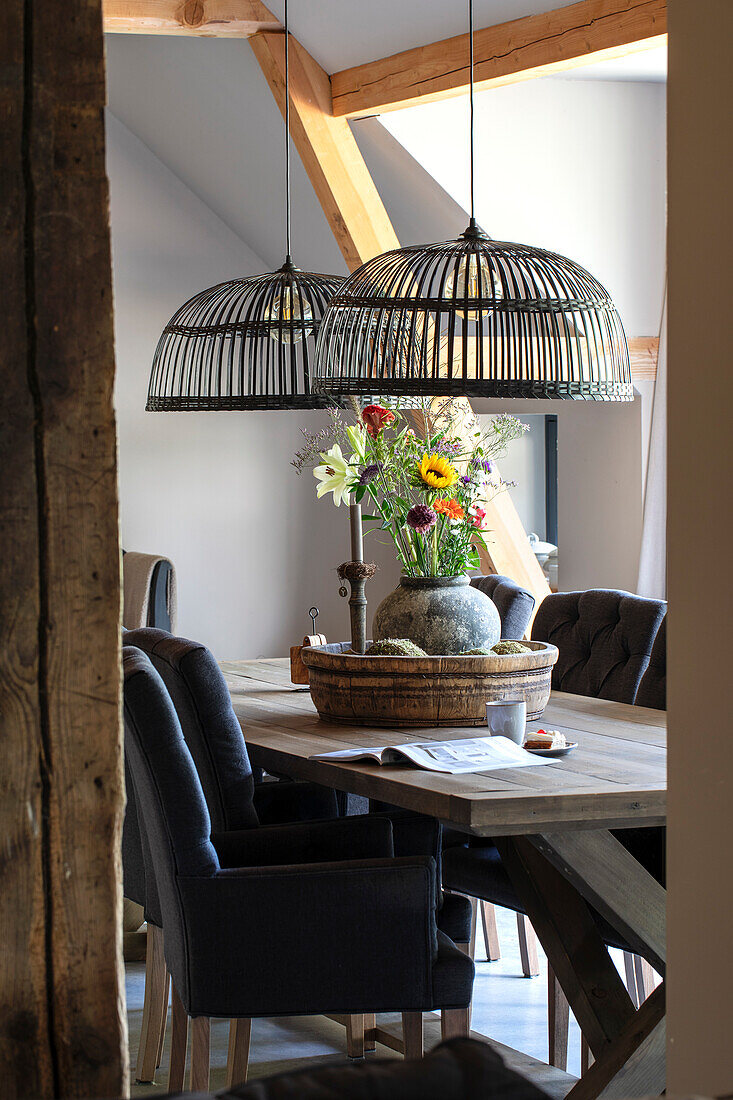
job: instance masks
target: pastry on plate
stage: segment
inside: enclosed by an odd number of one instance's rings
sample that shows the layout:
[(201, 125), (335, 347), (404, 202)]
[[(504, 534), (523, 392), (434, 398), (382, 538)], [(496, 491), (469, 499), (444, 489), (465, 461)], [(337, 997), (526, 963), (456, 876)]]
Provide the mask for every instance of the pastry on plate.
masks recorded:
[(547, 730), (541, 729), (534, 732), (528, 733), (524, 744), (525, 749), (557, 749), (566, 747), (568, 743), (566, 737), (562, 732), (555, 730)]

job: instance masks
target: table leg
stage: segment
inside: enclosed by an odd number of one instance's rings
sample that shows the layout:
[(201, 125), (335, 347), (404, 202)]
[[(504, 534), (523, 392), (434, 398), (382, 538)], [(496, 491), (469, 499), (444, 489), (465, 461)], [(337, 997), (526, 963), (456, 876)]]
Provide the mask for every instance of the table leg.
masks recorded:
[(582, 1078), (567, 1095), (566, 1100), (596, 1100), (597, 1096), (609, 1100), (619, 1100), (623, 1098), (661, 1095), (665, 1087), (665, 1012), (664, 988), (661, 984), (635, 1014), (635, 1018), (619, 1034), (616, 1040), (607, 1050), (606, 1054), (592, 1063)]
[(639, 955), (646, 959), (660, 974), (664, 975), (666, 960), (666, 890), (657, 881), (611, 833), (605, 830), (533, 836), (530, 840), (574, 886), (579, 893), (620, 932)]
[[(644, 891), (651, 877), (608, 831), (592, 831), (574, 834), (496, 839), (503, 860), (596, 1060), (584, 1078), (568, 1093), (572, 1100), (653, 1094), (664, 1090), (664, 987), (637, 1012), (603, 942), (585, 898), (618, 927), (631, 931), (634, 947), (663, 967), (664, 941), (660, 938), (659, 887), (655, 880), (649, 910), (644, 905)], [(618, 864), (622, 864), (625, 878), (619, 883)], [(602, 863), (605, 857), (611, 858), (611, 871)]]

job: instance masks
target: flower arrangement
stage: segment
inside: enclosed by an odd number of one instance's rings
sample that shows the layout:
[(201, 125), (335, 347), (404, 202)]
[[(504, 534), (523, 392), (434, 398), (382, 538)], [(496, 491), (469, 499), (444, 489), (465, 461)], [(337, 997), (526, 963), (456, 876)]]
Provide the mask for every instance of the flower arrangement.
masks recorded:
[(413, 415), (422, 430), (418, 433), (402, 410), (372, 403), (361, 410), (355, 402), (356, 423), (346, 425), (340, 412), (332, 410), (332, 431), (323, 430), (313, 437), (305, 432), (306, 444), (292, 462), (299, 473), (318, 458), (313, 470), (319, 498), (332, 492), (334, 503), (359, 503), (368, 496), (377, 514), (365, 514), (362, 519), (391, 536), (404, 574), (411, 576), (458, 576), (479, 566), (478, 548), (485, 545), (483, 535), (486, 519), (485, 503), (509, 485), (497, 476), (494, 460), (504, 454), (509, 443), (529, 429), (514, 415), (495, 416), (483, 432), (475, 421), (461, 439), (447, 416), (426, 409)]

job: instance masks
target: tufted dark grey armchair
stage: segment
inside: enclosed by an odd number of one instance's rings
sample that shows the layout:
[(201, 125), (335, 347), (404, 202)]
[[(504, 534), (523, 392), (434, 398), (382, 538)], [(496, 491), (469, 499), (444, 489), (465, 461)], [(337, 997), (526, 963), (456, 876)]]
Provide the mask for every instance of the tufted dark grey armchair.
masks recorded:
[(666, 709), (666, 664), (667, 660), (666, 627), (667, 619), (665, 614), (656, 636), (652, 650), (648, 666), (641, 680), (635, 701), (637, 705), (662, 710)]
[(596, 589), (583, 592), (558, 593), (547, 596), (538, 609), (532, 629), (532, 638), (557, 645), (559, 657), (552, 674), (553, 689), (595, 698), (634, 704), (642, 677), (649, 663), (653, 645), (666, 610), (664, 601), (643, 598), (623, 591)]
[(520, 640), (525, 636), (535, 607), (535, 597), (510, 578), (499, 574), (475, 576), (471, 578), (471, 585), (492, 599), (498, 611), (501, 623), (501, 639)]

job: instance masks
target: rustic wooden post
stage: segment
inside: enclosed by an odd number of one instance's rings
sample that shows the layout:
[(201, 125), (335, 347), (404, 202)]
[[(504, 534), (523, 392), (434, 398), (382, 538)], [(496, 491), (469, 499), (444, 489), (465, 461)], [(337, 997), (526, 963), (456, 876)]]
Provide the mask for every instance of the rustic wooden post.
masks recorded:
[(3, 534), (0, 567), (0, 1086), (4, 1098), (121, 1097), (128, 1086), (121, 955), (120, 829), (124, 801), (120, 725), (120, 575), (118, 542), (115, 427), (112, 405), (114, 363), (107, 181), (104, 160), (104, 63), (100, 0), (58, 5), (54, 0), (7, 0), (0, 46), (0, 174), (2, 323), (0, 327), (0, 510)]

